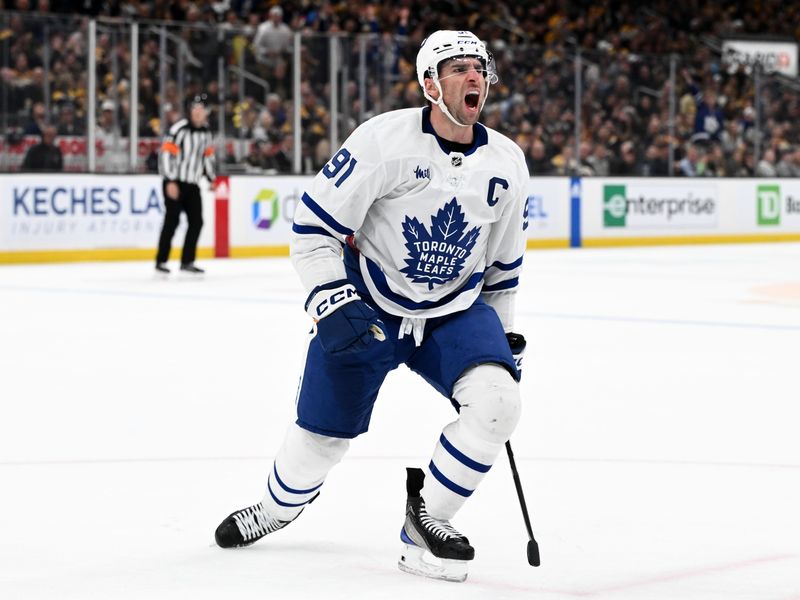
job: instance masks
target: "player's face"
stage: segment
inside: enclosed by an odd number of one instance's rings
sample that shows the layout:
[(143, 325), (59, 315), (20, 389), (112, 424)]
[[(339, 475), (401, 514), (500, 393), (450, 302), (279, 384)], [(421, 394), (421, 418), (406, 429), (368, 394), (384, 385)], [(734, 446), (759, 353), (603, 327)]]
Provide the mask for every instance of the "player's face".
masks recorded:
[(439, 68), (439, 79), (443, 94), (445, 103), (453, 116), (461, 123), (468, 125), (477, 123), (486, 92), (486, 85), (485, 72), (482, 62), (476, 58), (457, 58), (444, 62)]

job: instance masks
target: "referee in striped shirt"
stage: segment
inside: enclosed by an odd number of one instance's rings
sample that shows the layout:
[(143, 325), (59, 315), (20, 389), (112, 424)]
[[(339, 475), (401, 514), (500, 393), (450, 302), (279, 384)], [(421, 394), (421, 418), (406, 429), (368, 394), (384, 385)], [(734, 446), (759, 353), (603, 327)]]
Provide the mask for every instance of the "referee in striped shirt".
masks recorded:
[(177, 121), (170, 129), (161, 146), (159, 165), (160, 173), (163, 178), (163, 189), (166, 212), (160, 236), (155, 270), (164, 273), (170, 272), (166, 265), (170, 253), (172, 240), (182, 211), (187, 215), (188, 225), (181, 258), (181, 271), (199, 274), (205, 272), (194, 264), (199, 236), (203, 224), (201, 195), (198, 183), (204, 176), (214, 185), (214, 152), (212, 135), (207, 126), (208, 113), (206, 94), (193, 97), (188, 106), (189, 118)]

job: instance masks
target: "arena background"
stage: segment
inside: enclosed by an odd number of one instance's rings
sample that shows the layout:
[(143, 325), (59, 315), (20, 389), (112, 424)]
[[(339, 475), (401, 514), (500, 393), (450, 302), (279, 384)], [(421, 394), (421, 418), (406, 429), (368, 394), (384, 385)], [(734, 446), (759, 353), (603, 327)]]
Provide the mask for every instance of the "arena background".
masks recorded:
[[(615, 600), (797, 600), (800, 596), (797, 352), (800, 312), (800, 90), (797, 74), (800, 4), (774, 1), (541, 2), (161, 0), (130, 2), (18, 0), (0, 4), (0, 264), (0, 314), (0, 599), (165, 598), (592, 598)], [(491, 90), (483, 121), (517, 141), (531, 168), (526, 252), (515, 325), (529, 340), (522, 384), (523, 418), (512, 439), (543, 563), (537, 570), (526, 564), (526, 532), (506, 461), (501, 458), (455, 522), (478, 549), (463, 586), (408, 577), (397, 570), (405, 466), (426, 464), (441, 427), (453, 418), (451, 407), (406, 369), (391, 373), (379, 398), (368, 435), (359, 437), (316, 501), (292, 527), (242, 552), (224, 552), (213, 544), (213, 530), (225, 515), (260, 498), (273, 457), (292, 414), (308, 319), (302, 309), (305, 294), (286, 255), (292, 212), (307, 183), (355, 126), (381, 111), (422, 104), (412, 60), (426, 33), (442, 27), (471, 29), (487, 42), (497, 59), (501, 82)], [(165, 128), (182, 116), (185, 101), (200, 91), (210, 95), (220, 177), (214, 194), (206, 188), (200, 258), (206, 276), (157, 276), (152, 267), (164, 208), (155, 158)], [(55, 142), (31, 152), (50, 127)]]
[[(304, 180), (281, 175), (313, 176), (357, 125), (379, 112), (423, 103), (413, 66), (417, 48), (427, 32), (440, 27), (469, 27), (490, 44), (501, 78), (491, 91), (482, 121), (514, 139), (525, 153), (532, 176), (530, 191), (530, 247), (800, 239), (800, 84), (797, 77), (797, 7), (767, 1), (751, 6), (726, 1), (709, 7), (692, 2), (657, 2), (641, 8), (629, 3), (553, 2), (530, 3), (416, 2), (395, 3), (153, 2), (87, 2), (82, 15), (70, 3), (21, 1), (0, 14), (2, 65), (0, 170), (16, 175), (2, 177), (3, 212), (0, 216), (0, 262), (149, 257), (161, 216), (160, 184), (155, 174), (161, 136), (185, 111), (185, 101), (200, 92), (208, 94), (221, 181), (216, 199), (207, 194), (201, 257), (286, 254), (291, 214)], [(62, 165), (56, 178), (37, 174), (57, 169), (28, 157), (47, 125), (54, 127)]]

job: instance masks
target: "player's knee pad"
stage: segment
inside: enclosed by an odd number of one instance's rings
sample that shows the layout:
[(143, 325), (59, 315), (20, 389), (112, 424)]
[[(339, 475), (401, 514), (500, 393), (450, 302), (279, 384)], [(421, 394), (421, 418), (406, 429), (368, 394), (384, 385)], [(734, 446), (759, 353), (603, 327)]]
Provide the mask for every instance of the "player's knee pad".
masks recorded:
[(521, 411), (521, 401), (518, 384), (505, 367), (495, 364), (482, 364), (465, 372), (455, 384), (453, 394), (455, 399), (461, 407), (459, 420), (464, 428), (472, 435), (484, 441), (500, 445), (509, 439), (519, 420)]

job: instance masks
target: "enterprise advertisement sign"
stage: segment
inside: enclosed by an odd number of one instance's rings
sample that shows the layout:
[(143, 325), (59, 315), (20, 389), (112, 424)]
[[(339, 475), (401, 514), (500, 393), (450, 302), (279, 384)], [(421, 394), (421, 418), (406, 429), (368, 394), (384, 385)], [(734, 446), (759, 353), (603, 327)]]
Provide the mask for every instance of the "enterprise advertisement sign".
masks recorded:
[(714, 228), (717, 224), (719, 211), (719, 203), (716, 185), (703, 185), (692, 182), (684, 183), (660, 183), (655, 185), (644, 178), (621, 183), (603, 183), (603, 227), (607, 229), (654, 229)]

